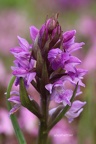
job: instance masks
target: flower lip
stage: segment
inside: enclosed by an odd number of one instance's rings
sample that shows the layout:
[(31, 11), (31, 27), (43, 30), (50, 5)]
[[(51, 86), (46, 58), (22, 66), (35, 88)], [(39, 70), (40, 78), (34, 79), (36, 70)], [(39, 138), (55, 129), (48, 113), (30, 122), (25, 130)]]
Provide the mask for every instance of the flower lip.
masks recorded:
[(74, 118), (78, 117), (83, 110), (83, 108), (82, 108), (86, 103), (87, 102), (82, 102), (78, 100), (75, 100), (72, 104), (71, 109), (70, 107), (69, 111), (67, 111), (65, 115), (69, 120), (69, 122), (72, 122)]

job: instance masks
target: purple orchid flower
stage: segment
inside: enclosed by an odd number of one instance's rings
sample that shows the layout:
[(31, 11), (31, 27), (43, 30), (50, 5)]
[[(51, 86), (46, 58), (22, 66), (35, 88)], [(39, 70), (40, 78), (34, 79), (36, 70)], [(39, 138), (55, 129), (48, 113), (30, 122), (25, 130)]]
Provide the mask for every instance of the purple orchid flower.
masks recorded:
[(15, 103), (15, 104), (12, 109), (11, 109), (9, 113), (10, 115), (14, 113), (20, 108), (21, 104), (20, 99), (19, 92), (15, 91), (11, 91), (10, 95), (12, 96), (7, 100), (13, 103)]
[[(14, 66), (11, 67), (13, 71), (13, 75), (17, 76), (16, 77), (15, 85), (19, 85), (20, 91), (21, 93), (22, 87), (22, 83), (20, 83), (20, 78), (22, 78), (24, 82), (25, 90), (29, 85), (33, 85), (34, 87), (38, 92), (40, 96), (40, 99), (44, 102), (46, 102), (42, 107), (47, 105), (47, 102), (49, 102), (49, 99), (55, 101), (58, 105), (62, 105), (64, 108), (67, 104), (68, 105), (70, 109), (66, 112), (65, 116), (67, 117), (70, 122), (76, 117), (79, 116), (83, 109), (82, 107), (87, 103), (85, 102), (81, 102), (77, 100), (73, 100), (72, 104), (71, 99), (74, 93), (74, 89), (77, 85), (78, 82), (78, 87), (76, 92), (75, 97), (81, 94), (82, 93), (80, 89), (81, 86), (85, 87), (85, 85), (82, 80), (87, 71), (82, 69), (77, 68), (77, 66), (81, 64), (81, 60), (75, 56), (71, 54), (75, 51), (81, 49), (84, 44), (83, 42), (79, 43), (75, 42), (75, 38), (76, 30), (72, 30), (64, 32), (62, 30), (60, 25), (58, 21), (58, 15), (56, 15), (56, 16), (49, 19), (41, 26), (40, 30), (38, 30), (35, 26), (31, 26), (30, 29), (30, 34), (32, 42), (30, 45), (27, 40), (18, 36), (19, 46), (15, 47), (16, 48), (11, 49), (11, 53), (13, 54), (16, 59), (14, 61)], [(12, 97), (8, 99), (10, 102), (14, 102), (15, 104), (13, 108), (10, 112), (10, 114), (14, 114), (13, 113), (18, 110), (21, 105), (20, 96), (22, 96), (22, 102), (23, 100), (23, 94), (16, 93), (13, 92)], [(34, 106), (28, 106), (32, 103), (28, 103), (24, 106), (30, 110), (30, 107), (32, 108), (31, 111), (32, 112), (38, 116), (36, 117), (42, 118), (42, 111), (39, 115), (38, 112), (39, 110), (41, 105), (37, 104), (39, 103), (34, 102)], [(35, 108), (35, 112), (34, 112), (33, 108)], [(25, 94), (27, 91), (26, 89)]]
[(56, 49), (52, 48), (49, 52), (48, 55), (48, 59), (53, 69), (54, 70), (55, 70), (61, 67), (62, 68), (68, 71), (70, 71), (74, 72), (75, 70), (74, 71), (74, 66), (81, 63), (81, 59), (80, 61), (77, 57), (71, 55), (72, 52), (77, 50), (81, 48), (82, 48), (83, 44), (84, 45), (83, 41), (82, 43), (76, 43), (74, 42), (75, 38), (75, 36), (74, 36), (76, 32), (75, 30), (71, 30), (73, 31), (68, 31), (66, 32), (62, 35), (63, 39), (63, 50), (62, 50), (59, 48), (54, 48)]
[[(10, 93), (11, 97), (7, 100), (9, 101), (13, 103), (14, 103), (14, 105), (12, 109), (11, 109), (9, 113), (10, 115), (13, 114), (19, 110), (19, 109), (22, 105), (21, 104), (20, 95), (18, 91), (11, 91)], [(32, 96), (31, 98), (30, 95), (28, 95), (28, 96), (31, 102), (33, 100)]]
[[(14, 64), (16, 65), (11, 67), (13, 71), (13, 76), (14, 74), (17, 78), (16, 83), (17, 86), (19, 83), (19, 78), (22, 77), (23, 77), (27, 87), (34, 78), (35, 78), (36, 72), (35, 73), (34, 69), (36, 62), (34, 59), (32, 59), (29, 61), (31, 53), (30, 49), (31, 49), (30, 45), (29, 44), (25, 39), (18, 37), (20, 47), (18, 47), (11, 49), (11, 53), (16, 57), (16, 61), (15, 59)], [(32, 28), (31, 29), (32, 31)]]
[(74, 118), (78, 117), (83, 110), (83, 108), (82, 108), (86, 103), (87, 102), (82, 102), (78, 100), (75, 100), (72, 104), (71, 108), (69, 109), (65, 115), (68, 119), (70, 123), (71, 122), (74, 120)]
[(73, 92), (73, 90), (67, 88), (66, 90), (65, 85), (66, 82), (64, 81), (65, 82), (61, 81), (58, 81), (53, 84), (49, 84), (44, 87), (50, 92), (51, 96), (51, 100), (55, 100), (55, 102), (60, 103), (62, 102), (69, 105), (70, 107), (71, 105), (71, 104), (70, 100), (72, 96)]

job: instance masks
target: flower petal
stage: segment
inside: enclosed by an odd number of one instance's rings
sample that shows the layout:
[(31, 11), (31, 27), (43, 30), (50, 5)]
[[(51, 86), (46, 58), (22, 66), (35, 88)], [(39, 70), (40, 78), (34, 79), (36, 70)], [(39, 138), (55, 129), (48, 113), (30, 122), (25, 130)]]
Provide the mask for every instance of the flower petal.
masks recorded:
[(86, 103), (87, 102), (82, 102), (78, 100), (77, 100), (73, 102), (71, 108), (70, 107), (69, 111), (66, 111), (68, 112), (64, 115), (69, 119), (69, 122), (72, 122), (74, 118), (78, 117), (83, 110), (83, 108), (82, 108)]
[(82, 108), (76, 113), (67, 112), (65, 115), (68, 119), (69, 123), (71, 123), (74, 119), (74, 118), (78, 117), (83, 110), (83, 108)]
[(77, 50), (82, 48), (82, 46), (86, 43), (82, 42), (80, 43), (75, 43), (73, 44), (68, 48), (68, 52), (72, 53), (73, 52)]
[(20, 101), (20, 96), (13, 96), (9, 98), (8, 101), (18, 104), (22, 103)]
[(29, 44), (26, 39), (22, 38), (19, 36), (17, 36), (18, 40), (19, 40), (19, 44), (21, 47), (22, 48), (25, 50), (29, 49), (30, 45), (29, 47)]
[(13, 105), (15, 106), (10, 110), (9, 115), (13, 114), (20, 108), (21, 104), (15, 104), (17, 105)]
[(39, 31), (35, 26), (31, 26), (30, 29), (30, 34), (33, 41), (35, 41), (37, 35)]
[(51, 95), (52, 91), (52, 88), (53, 84), (49, 84), (45, 85), (45, 87), (50, 93)]
[(31, 81), (35, 78), (36, 74), (36, 72), (32, 72), (34, 73), (29, 73), (27, 77), (27, 84), (29, 85)]
[(65, 42), (69, 40), (72, 39), (76, 32), (76, 30), (71, 30), (66, 32), (63, 34), (64, 43)]
[(78, 100), (77, 100), (75, 101), (74, 101), (71, 108), (70, 109), (71, 112), (76, 112), (77, 111), (86, 104), (86, 102), (82, 102)]

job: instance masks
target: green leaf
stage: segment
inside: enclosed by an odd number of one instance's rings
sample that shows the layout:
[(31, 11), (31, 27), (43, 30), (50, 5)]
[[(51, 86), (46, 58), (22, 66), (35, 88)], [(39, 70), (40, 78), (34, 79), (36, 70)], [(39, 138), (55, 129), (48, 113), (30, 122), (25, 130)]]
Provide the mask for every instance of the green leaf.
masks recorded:
[[(55, 108), (51, 109), (52, 110), (55, 111), (50, 115), (49, 119), (49, 123), (48, 121), (49, 125), (58, 115), (64, 107), (65, 106), (61, 105)], [(55, 109), (56, 110), (54, 110), (54, 109)]]
[[(19, 126), (16, 116), (13, 114), (10, 116), (15, 132), (16, 136), (18, 140), (19, 144), (26, 144), (26, 142), (22, 132)], [(15, 80), (15, 77), (11, 77), (13, 78), (11, 79), (7, 89), (7, 99), (8, 99), (9, 97), (10, 99), (10, 92), (12, 88), (13, 84)], [(11, 103), (7, 100), (7, 103), (9, 112), (12, 108)]]
[(37, 105), (36, 101), (32, 100), (30, 100), (26, 89), (24, 83), (23, 79), (21, 77), (20, 79), (20, 89), (19, 87), (20, 92), (20, 96), (21, 104), (34, 114), (40, 119), (42, 117), (40, 113), (40, 108), (38, 104)]

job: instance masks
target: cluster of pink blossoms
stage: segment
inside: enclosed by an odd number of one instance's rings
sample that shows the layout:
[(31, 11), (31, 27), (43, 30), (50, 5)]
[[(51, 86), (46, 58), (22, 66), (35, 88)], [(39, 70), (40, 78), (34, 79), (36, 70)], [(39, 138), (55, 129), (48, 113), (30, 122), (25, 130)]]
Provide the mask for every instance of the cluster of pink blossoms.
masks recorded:
[[(81, 60), (78, 58), (72, 55), (73, 52), (77, 50), (81, 49), (84, 44), (83, 42), (79, 43), (75, 42), (75, 38), (76, 30), (72, 30), (65, 32), (63, 32), (57, 18), (57, 16), (56, 16), (47, 20), (42, 26), (40, 30), (38, 30), (35, 26), (31, 26), (30, 29), (30, 34), (32, 42), (32, 44), (29, 44), (27, 40), (18, 36), (19, 46), (16, 47), (11, 49), (11, 52), (14, 56), (16, 58), (14, 62), (14, 66), (12, 66), (13, 74), (16, 78), (15, 85), (20, 85), (20, 78), (23, 78), (26, 90), (28, 89), (29, 85), (33, 85), (40, 95), (40, 97), (44, 97), (44, 99), (45, 99), (49, 97), (49, 101), (54, 100), (58, 105), (62, 105), (64, 109), (67, 105), (71, 106), (65, 114), (65, 115), (68, 119), (70, 123), (73, 119), (79, 116), (83, 109), (82, 107), (86, 104), (86, 102), (82, 102), (78, 100), (73, 100), (75, 101), (71, 102), (72, 94), (73, 96), (74, 89), (78, 83), (77, 93), (76, 91), (75, 97), (81, 94), (80, 88), (81, 86), (85, 87), (84, 83), (82, 81), (83, 77), (86, 73), (87, 71), (86, 70), (77, 68), (77, 65), (81, 64)], [(10, 114), (14, 113), (21, 105), (21, 101), (19, 92), (13, 91), (11, 93), (11, 98), (10, 96), (9, 101), (16, 103), (10, 112)], [(49, 115), (52, 115), (56, 109), (57, 108), (52, 108), (54, 109), (49, 110)], [(31, 102), (30, 95), (29, 97), (29, 98)]]

